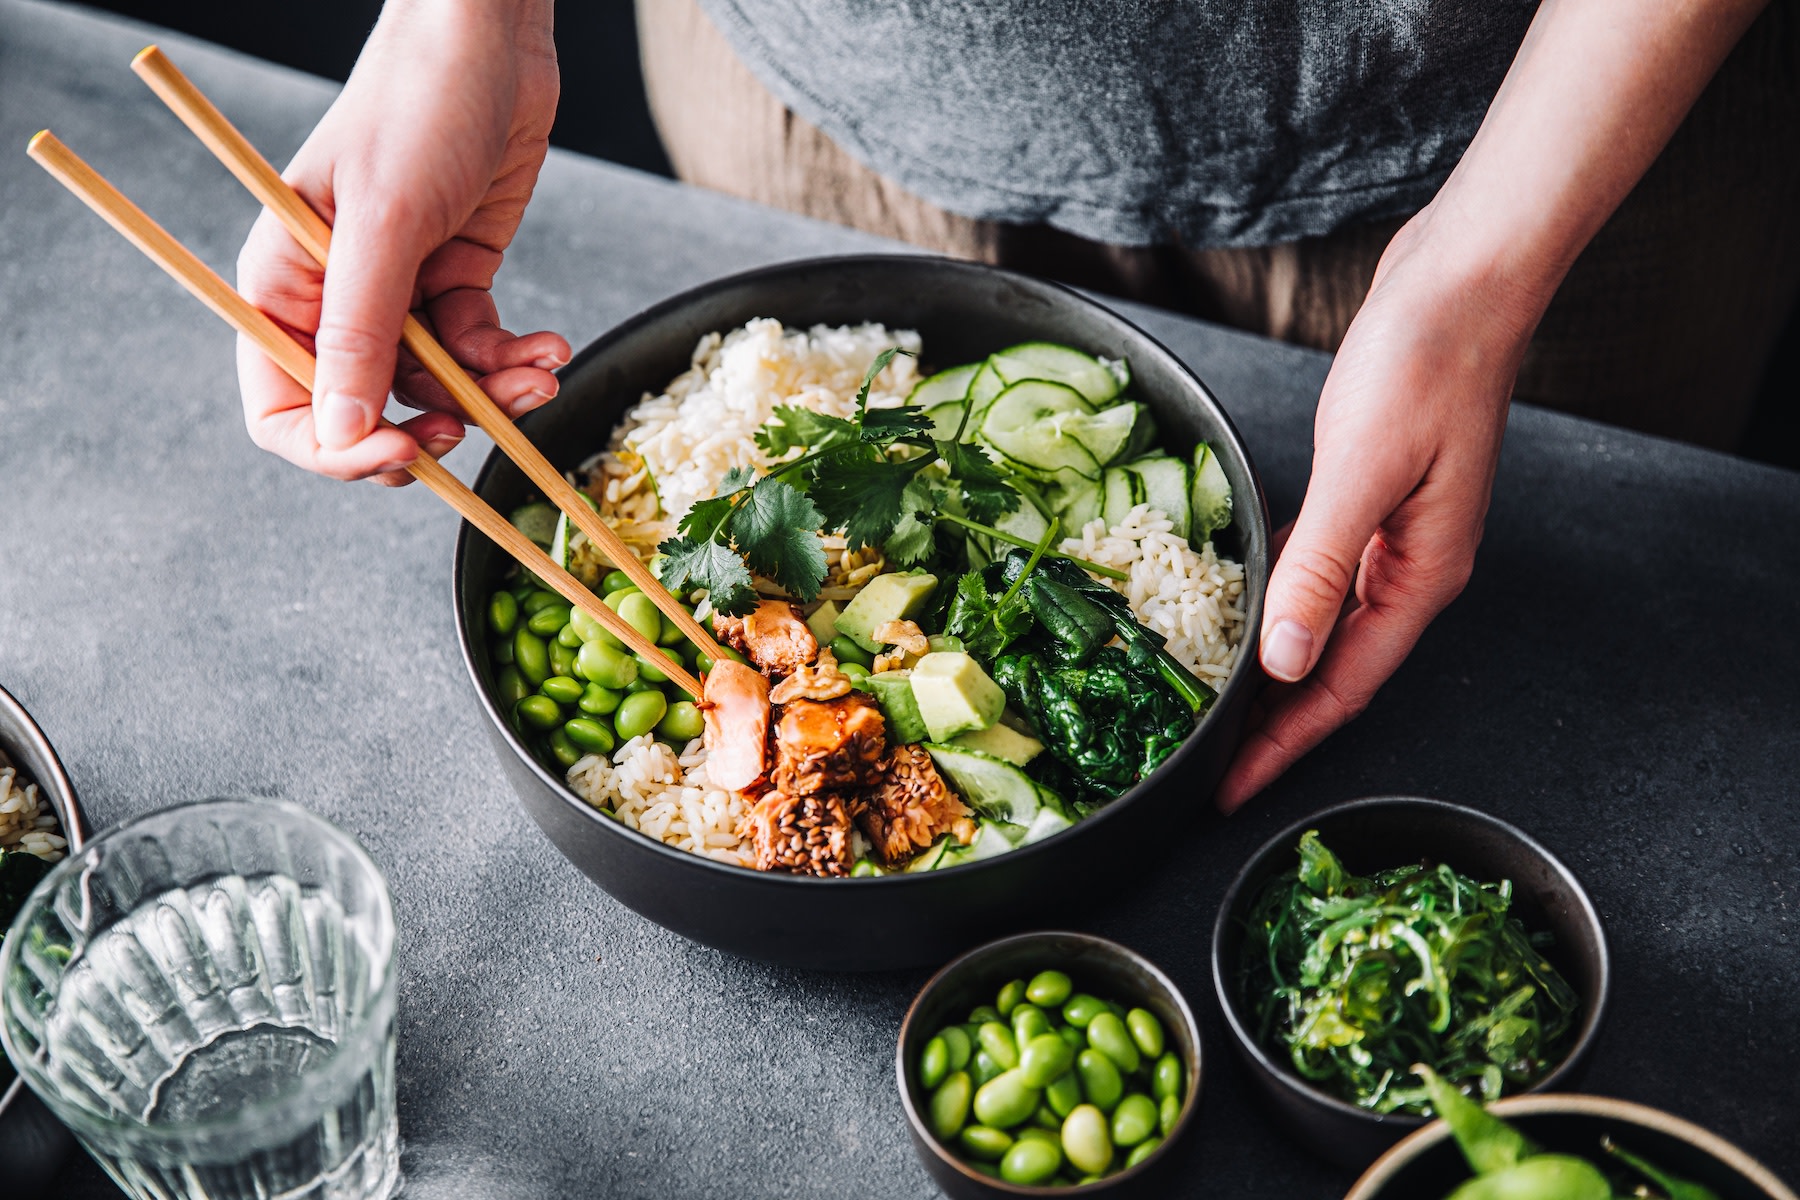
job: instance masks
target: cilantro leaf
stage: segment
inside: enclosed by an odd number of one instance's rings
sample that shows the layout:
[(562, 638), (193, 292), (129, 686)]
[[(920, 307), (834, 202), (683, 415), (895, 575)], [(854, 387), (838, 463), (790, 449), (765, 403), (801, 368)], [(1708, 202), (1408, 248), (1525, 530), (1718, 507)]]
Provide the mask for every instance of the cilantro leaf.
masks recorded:
[(717, 492), (713, 497), (696, 502), (678, 524), (678, 532), (700, 541), (713, 540), (727, 525), (738, 495), (751, 485), (754, 473), (746, 468), (734, 467), (721, 479)]
[(934, 526), (932, 514), (941, 502), (937, 493), (922, 475), (913, 477), (901, 495), (901, 515), (893, 530), (881, 545), (887, 559), (898, 566), (909, 567), (925, 560), (934, 549)]
[(732, 533), (735, 544), (755, 571), (773, 580), (804, 602), (815, 598), (827, 572), (820, 532), (825, 520), (816, 506), (799, 490), (782, 480), (765, 477), (754, 486), (732, 515)]
[(958, 483), (964, 507), (972, 518), (985, 524), (992, 524), (1002, 516), (1020, 508), (1021, 497), (1002, 471), (974, 444), (939, 441), (934, 443), (950, 474)]
[(984, 661), (992, 661), (1011, 643), (1032, 628), (1035, 619), (1022, 589), (1012, 588), (997, 596), (989, 593), (981, 572), (969, 572), (960, 577), (946, 617), (945, 631), (963, 641), (968, 652)]
[(894, 462), (873, 446), (862, 445), (838, 452), (818, 465), (808, 493), (824, 516), (826, 529), (842, 529), (851, 547), (881, 546), (896, 527), (903, 512), (903, 497), (912, 479), (935, 455)]
[(749, 571), (740, 555), (727, 546), (708, 538), (683, 537), (665, 540), (658, 549), (667, 556), (662, 569), (663, 578), (675, 591), (684, 593), (697, 588), (705, 588), (715, 610), (731, 615), (738, 615), (749, 611), (757, 602)]
[(857, 441), (859, 437), (856, 425), (851, 421), (826, 415), (800, 406), (784, 405), (774, 409), (771, 420), (763, 425), (754, 436), (755, 444), (774, 459), (796, 448), (819, 450), (833, 445)]
[(861, 441), (873, 443), (884, 443), (905, 437), (918, 437), (930, 431), (932, 424), (919, 406), (903, 405), (894, 408), (870, 410), (867, 406), (868, 395), (875, 379), (898, 354), (912, 354), (897, 347), (891, 347), (878, 354), (866, 373), (855, 400), (855, 424), (860, 427)]

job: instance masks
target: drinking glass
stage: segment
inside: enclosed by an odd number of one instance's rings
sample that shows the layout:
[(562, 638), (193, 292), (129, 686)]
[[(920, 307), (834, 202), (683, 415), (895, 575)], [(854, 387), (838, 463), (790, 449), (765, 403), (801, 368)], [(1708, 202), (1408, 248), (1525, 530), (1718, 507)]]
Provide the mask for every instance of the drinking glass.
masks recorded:
[(282, 802), (226, 799), (178, 805), (104, 833), (57, 866), (37, 887), (0, 946), (0, 1039), (24, 1079), (126, 1192), (143, 1200), (381, 1200), (400, 1185), (394, 1078), (394, 928), (389, 891), (376, 865), (353, 838), (298, 806)]

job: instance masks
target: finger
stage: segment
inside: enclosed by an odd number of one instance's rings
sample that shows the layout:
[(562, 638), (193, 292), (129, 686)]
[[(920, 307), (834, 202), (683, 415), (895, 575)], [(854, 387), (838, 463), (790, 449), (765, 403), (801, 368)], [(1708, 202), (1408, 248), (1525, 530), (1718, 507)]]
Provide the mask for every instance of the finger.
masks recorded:
[[(449, 414), (438, 412), (429, 412), (400, 423), (400, 428), (411, 436), (425, 454), (440, 460), (464, 440), (465, 430), (461, 422)], [(383, 486), (398, 487), (413, 482), (413, 476), (405, 470), (376, 474), (370, 478)]]
[(246, 425), (254, 444), (302, 468), (337, 479), (351, 480), (400, 469), (417, 455), (417, 445), (409, 435), (396, 429), (378, 428), (348, 448), (328, 451), (320, 446), (314, 428), (311, 395), (271, 362), (254, 343), (240, 336), (237, 348), (238, 372), (246, 403)]
[(491, 293), (482, 288), (459, 287), (427, 300), (429, 319), (444, 347), (465, 367), (486, 375), (513, 367), (532, 366), (549, 372), (566, 364), (571, 356), (570, 346), (562, 336), (546, 330), (516, 337), (500, 325)]

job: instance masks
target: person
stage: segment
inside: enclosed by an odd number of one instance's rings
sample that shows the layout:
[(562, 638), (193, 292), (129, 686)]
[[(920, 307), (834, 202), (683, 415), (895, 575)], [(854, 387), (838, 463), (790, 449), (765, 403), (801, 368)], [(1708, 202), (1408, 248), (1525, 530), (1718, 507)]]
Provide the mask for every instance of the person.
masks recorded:
[[(1186, 307), (1303, 339), (1338, 350), (1317, 402), (1311, 480), (1268, 583), (1259, 661), (1271, 679), (1216, 801), (1231, 812), (1363, 709), (1471, 576), (1512, 396), (1546, 360), (1574, 409), (1642, 354), (1661, 365), (1724, 344), (1732, 375), (1717, 385), (1713, 428), (1739, 423), (1795, 277), (1796, 157), (1756, 131), (1793, 127), (1792, 4), (1757, 0), (1545, 0), (1533, 3), (1282, 7), (1279, 26), (1264, 3), (964, 5), (955, 0), (873, 7), (850, 0), (709, 0), (639, 0), (649, 94), (678, 170), (686, 177), (995, 262), (1055, 259), (1121, 291), (1175, 277), (1206, 301)], [(246, 344), (237, 357), (247, 422), (256, 443), (314, 472), (395, 485), (420, 449), (439, 456), (461, 440), (463, 423), (446, 395), (396, 348), (403, 316), (413, 309), (512, 416), (552, 400), (570, 345), (551, 331), (515, 336), (501, 326), (490, 289), (544, 160), (559, 89), (550, 0), (389, 0), (341, 94), (290, 164), (285, 177), (335, 225), (330, 271), (321, 272), (267, 213), (253, 226), (237, 265), (243, 293), (317, 348), (317, 386), (309, 396)], [(1755, 21), (1763, 84), (1724, 106), (1734, 157), (1706, 129), (1678, 175), (1690, 192), (1614, 236), (1610, 223)], [(976, 180), (905, 152), (983, 138)], [(1031, 70), (944, 68), (948, 53), (1016, 55), (1035, 45)], [(1601, 233), (1635, 248), (1586, 278), (1570, 269)], [(389, 392), (424, 411), (394, 429), (377, 425)], [(1179, 18), (1220, 37), (1157, 39)], [(1691, 270), (1660, 274), (1644, 265), (1683, 252)], [(1121, 72), (1117, 26), (1134, 37)], [(809, 58), (804, 37), (837, 37)], [(1701, 321), (1684, 339), (1672, 318)]]

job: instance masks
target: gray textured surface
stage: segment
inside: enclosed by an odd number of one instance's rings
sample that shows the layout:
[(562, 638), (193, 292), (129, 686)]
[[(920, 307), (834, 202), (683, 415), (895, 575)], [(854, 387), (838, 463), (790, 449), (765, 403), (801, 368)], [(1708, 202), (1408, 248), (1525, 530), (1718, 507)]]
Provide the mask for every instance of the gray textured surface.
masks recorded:
[[(394, 493), (307, 477), (253, 448), (240, 430), (228, 333), (17, 152), (45, 122), (211, 261), (228, 267), (253, 206), (125, 69), (145, 33), (61, 10), (0, 2), (0, 676), (56, 742), (99, 828), (163, 804), (219, 792), (291, 797), (360, 835), (392, 877), (402, 931), (401, 1106), (411, 1196), (927, 1197), (931, 1187), (910, 1156), (892, 1084), (892, 1037), (922, 974), (848, 978), (767, 969), (684, 943), (611, 904), (538, 835), (501, 782), (455, 652), (448, 582), (454, 518), (420, 487)], [(1176, 978), (1200, 1013), (1210, 1056), (1204, 1118), (1185, 1152), (1190, 1195), (1329, 1200), (1350, 1180), (1306, 1158), (1250, 1107), (1212, 998), (1204, 948), (1222, 888), (1262, 837), (1306, 812), (1360, 793), (1409, 791), (1472, 803), (1513, 819), (1564, 855), (1592, 890), (1614, 939), (1618, 995), (1587, 1086), (1694, 1117), (1800, 1180), (1793, 1129), (1800, 1064), (1800, 840), (1792, 794), (1800, 772), (1796, 564), (1800, 562), (1800, 477), (1524, 409), (1515, 415), (1475, 581), (1364, 716), (1237, 819), (1196, 818), (1173, 859), (1097, 906), (1087, 927), (1142, 949)], [(710, 277), (776, 259), (870, 247), (869, 240), (571, 157), (553, 160), (499, 288), (515, 327), (558, 327), (578, 345), (649, 302)], [(1133, 311), (1207, 378), (1242, 426), (1283, 518), (1295, 509), (1306, 471), (1310, 406), (1327, 360), (1169, 316)], [(275, 160), (290, 154), (331, 96), (323, 84), (165, 39), (173, 54)], [(110, 1187), (85, 1160), (70, 1165), (61, 1195), (104, 1196)], [(474, 438), (449, 460), (467, 477), (485, 448)]]

